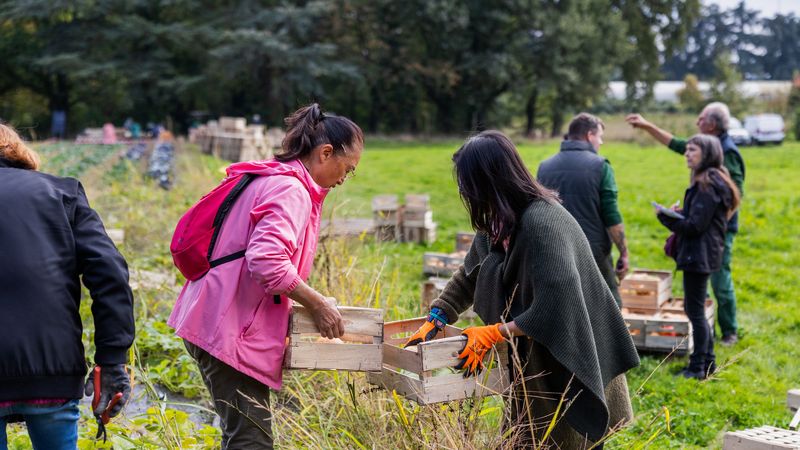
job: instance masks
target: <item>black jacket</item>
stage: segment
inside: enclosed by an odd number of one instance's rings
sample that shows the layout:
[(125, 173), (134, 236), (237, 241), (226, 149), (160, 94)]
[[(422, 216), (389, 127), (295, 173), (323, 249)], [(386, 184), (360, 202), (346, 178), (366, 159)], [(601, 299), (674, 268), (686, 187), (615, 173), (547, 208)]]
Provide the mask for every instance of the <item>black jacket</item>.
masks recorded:
[(681, 212), (685, 219), (675, 219), (659, 213), (658, 218), (663, 224), (677, 235), (677, 251), (676, 260), (678, 269), (691, 272), (706, 273), (713, 273), (720, 269), (724, 244), (725, 233), (728, 221), (728, 213), (733, 201), (733, 193), (717, 173), (711, 173), (711, 184), (707, 187), (701, 187), (695, 182), (687, 189), (684, 199), (684, 208)]
[(90, 207), (83, 189), (77, 180), (12, 167), (9, 161), (0, 158), (0, 201), (3, 211), (0, 215), (0, 401), (21, 400), (41, 398), (81, 398), (87, 366), (82, 339), (83, 332), (79, 310), (81, 295), (80, 276), (93, 298), (91, 308), (95, 325), (95, 363), (102, 365), (124, 364), (134, 336), (133, 303), (126, 263), (106, 233), (99, 217)]

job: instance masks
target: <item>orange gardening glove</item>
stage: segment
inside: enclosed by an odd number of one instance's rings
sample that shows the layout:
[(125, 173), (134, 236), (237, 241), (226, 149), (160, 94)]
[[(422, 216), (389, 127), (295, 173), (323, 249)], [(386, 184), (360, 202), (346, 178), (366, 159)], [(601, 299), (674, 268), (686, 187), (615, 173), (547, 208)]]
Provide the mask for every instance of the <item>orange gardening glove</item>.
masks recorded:
[(465, 378), (472, 375), (477, 375), (484, 368), (483, 360), (487, 352), (497, 343), (504, 341), (505, 339), (500, 332), (501, 323), (487, 326), (471, 327), (464, 330), (461, 335), (467, 336), (468, 340), (463, 350), (458, 356), (461, 360), (455, 368), (459, 370), (463, 369)]
[(413, 346), (423, 342), (431, 341), (436, 335), (440, 331), (447, 325), (447, 315), (440, 309), (435, 307), (430, 310), (429, 316), (426, 322), (409, 338), (404, 347)]

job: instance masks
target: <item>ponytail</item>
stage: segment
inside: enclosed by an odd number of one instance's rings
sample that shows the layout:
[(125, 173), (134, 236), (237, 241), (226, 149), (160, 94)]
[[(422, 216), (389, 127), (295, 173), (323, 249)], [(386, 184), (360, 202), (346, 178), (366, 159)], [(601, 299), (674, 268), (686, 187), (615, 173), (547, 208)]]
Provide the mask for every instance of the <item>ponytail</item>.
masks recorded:
[(0, 157), (6, 160), (11, 166), (22, 169), (31, 170), (38, 170), (40, 166), (39, 156), (24, 143), (16, 131), (11, 127), (4, 124), (0, 124)]
[(274, 156), (277, 161), (287, 161), (302, 158), (310, 154), (314, 148), (326, 144), (332, 145), (335, 154), (339, 155), (347, 152), (355, 145), (363, 146), (363, 134), (361, 129), (352, 121), (344, 117), (324, 114), (317, 102), (299, 109), (284, 120), (287, 127), (287, 132), (282, 142), (282, 151)]

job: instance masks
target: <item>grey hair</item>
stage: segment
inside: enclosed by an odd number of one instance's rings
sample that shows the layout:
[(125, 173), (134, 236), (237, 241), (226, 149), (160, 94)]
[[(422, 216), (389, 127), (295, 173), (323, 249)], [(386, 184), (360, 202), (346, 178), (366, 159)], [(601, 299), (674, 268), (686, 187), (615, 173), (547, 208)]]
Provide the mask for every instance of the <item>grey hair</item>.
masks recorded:
[(729, 128), (730, 116), (730, 112), (728, 107), (725, 103), (719, 102), (712, 102), (705, 106), (705, 110), (707, 114), (707, 118), (714, 123), (716, 129), (722, 132), (727, 132)]

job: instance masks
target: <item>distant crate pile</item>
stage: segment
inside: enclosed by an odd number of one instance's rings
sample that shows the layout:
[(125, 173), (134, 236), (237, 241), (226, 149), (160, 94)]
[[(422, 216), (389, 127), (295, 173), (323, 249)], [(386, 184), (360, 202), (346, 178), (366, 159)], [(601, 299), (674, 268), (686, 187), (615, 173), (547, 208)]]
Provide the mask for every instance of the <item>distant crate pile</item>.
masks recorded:
[[(672, 297), (672, 272), (656, 270), (636, 269), (620, 283), (620, 292), (622, 299), (622, 314), (636, 347), (639, 351), (690, 353), (693, 349), (692, 326), (684, 311), (684, 299)], [(706, 318), (713, 329), (714, 323), (714, 310), (712, 301), (708, 299), (705, 308)]]
[(406, 194), (405, 199), (405, 204), (399, 205), (398, 195), (381, 195), (374, 197), (372, 201), (373, 219), (376, 239), (382, 241), (390, 241), (422, 243), (430, 243), (435, 241), (437, 224), (433, 220), (433, 215), (430, 205), (430, 197), (426, 194)]
[(419, 243), (426, 244), (433, 242), (436, 238), (436, 229), (437, 225), (432, 219), (432, 212), (427, 194), (409, 194), (405, 196), (405, 205), (400, 205), (397, 195), (386, 195), (373, 196), (372, 203), (373, 218), (335, 218), (331, 220), (323, 220), (321, 226), (321, 235), (326, 236), (346, 236), (357, 237), (367, 234), (374, 234), (377, 241), (385, 242), (390, 241)]
[(272, 156), (274, 150), (280, 148), (285, 132), (278, 128), (271, 128), (267, 130), (263, 124), (247, 124), (245, 118), (235, 117), (221, 117), (218, 121), (213, 119), (206, 124), (190, 130), (189, 141), (198, 145), (203, 153), (210, 154), (216, 157), (234, 162), (243, 161), (268, 159)]
[(423, 275), (439, 277), (451, 277), (459, 267), (463, 264), (465, 256), (471, 245), (474, 238), (474, 233), (465, 232), (461, 232), (456, 234), (456, 251), (452, 253), (448, 253), (428, 252), (423, 255)]

